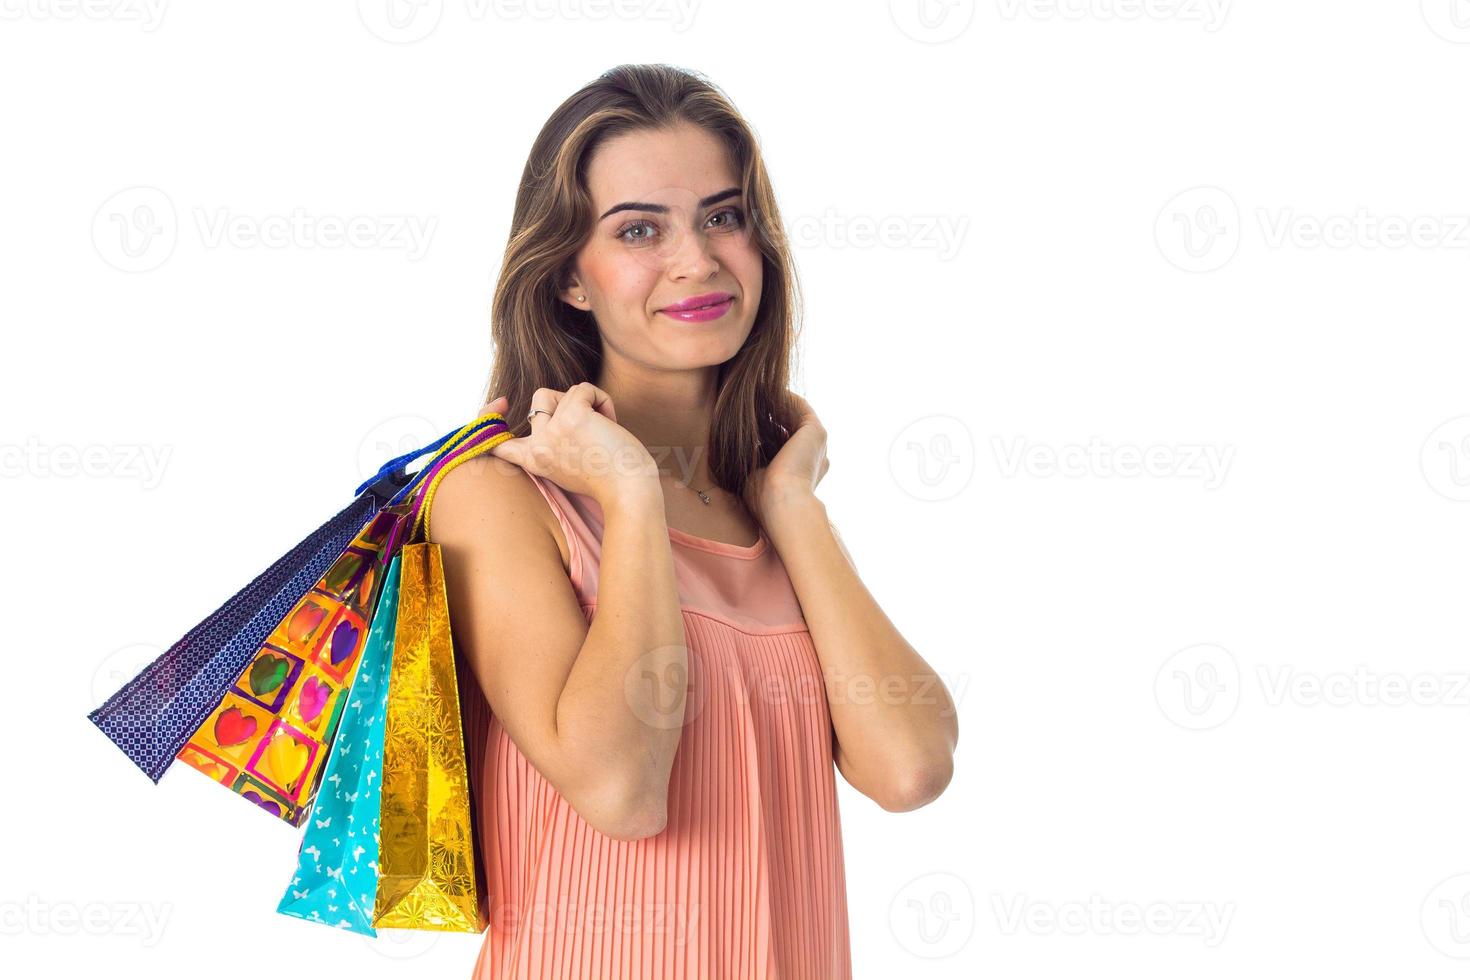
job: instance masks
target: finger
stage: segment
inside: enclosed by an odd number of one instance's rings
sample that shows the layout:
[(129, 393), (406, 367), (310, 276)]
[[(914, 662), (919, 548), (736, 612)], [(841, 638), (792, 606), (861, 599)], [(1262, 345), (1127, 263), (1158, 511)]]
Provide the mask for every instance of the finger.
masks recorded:
[(510, 438), (502, 441), (491, 447), (488, 451), (491, 456), (514, 463), (518, 463), (522, 449), (521, 443), (525, 441), (517, 438)]
[(586, 401), (593, 409), (616, 423), (616, 417), (611, 396), (606, 392), (590, 382), (584, 382), (573, 386), (567, 390), (567, 396), (572, 397), (574, 392), (577, 399)]
[(563, 397), (560, 392), (547, 388), (539, 388), (533, 393), (528, 411), (532, 437), (536, 435), (555, 413)]
[(512, 438), (501, 441), (487, 452), (491, 457), (519, 467), (528, 471), (533, 471), (531, 460), (530, 445), (531, 441), (530, 437), (520, 438)]
[(799, 416), (804, 420), (809, 419), (818, 422), (816, 414), (809, 402), (800, 395), (790, 390), (788, 393), (798, 411)]
[(478, 413), (478, 417), (483, 417), (489, 414), (504, 414), (508, 409), (508, 398), (505, 396), (500, 396), (490, 401), (483, 406)]

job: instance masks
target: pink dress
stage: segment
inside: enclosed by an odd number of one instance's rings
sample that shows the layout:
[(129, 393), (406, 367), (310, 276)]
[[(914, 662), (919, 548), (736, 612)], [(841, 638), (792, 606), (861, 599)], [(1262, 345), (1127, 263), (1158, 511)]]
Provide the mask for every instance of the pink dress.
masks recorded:
[[(490, 923), (475, 967), (474, 980), (675, 980), (847, 980), (851, 975), (845, 880), (829, 711), (819, 661), (785, 568), (763, 532), (754, 546), (740, 547), (669, 529), (691, 672), (685, 724), (671, 774), (665, 830), (649, 838), (624, 842), (595, 831), (524, 757), (494, 717), (465, 718), (468, 738), (486, 737), (471, 749)], [(601, 509), (595, 500), (533, 475), (569, 541), (571, 580), (589, 622), (596, 611), (602, 531)], [(467, 698), (465, 710), (478, 714), (486, 709)]]

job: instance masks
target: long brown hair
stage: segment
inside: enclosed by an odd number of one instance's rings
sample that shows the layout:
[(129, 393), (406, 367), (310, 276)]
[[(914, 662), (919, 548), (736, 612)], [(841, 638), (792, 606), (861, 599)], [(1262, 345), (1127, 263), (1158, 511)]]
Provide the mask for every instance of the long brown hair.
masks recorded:
[(587, 163), (601, 142), (630, 131), (670, 127), (684, 121), (702, 127), (725, 143), (739, 177), (752, 234), (763, 257), (762, 295), (751, 333), (739, 351), (719, 367), (708, 451), (710, 475), (716, 485), (739, 496), (754, 468), (766, 465), (794, 430), (795, 410), (788, 396), (789, 373), (800, 316), (800, 288), (771, 183), (753, 131), (722, 91), (697, 73), (663, 64), (632, 64), (613, 67), (569, 97), (551, 114), (532, 146), (518, 190), (508, 242), (492, 305), (493, 369), (481, 403), (502, 395), (508, 397), (507, 421), (517, 438), (529, 434), (528, 413), (533, 392), (541, 387), (563, 390), (583, 381), (597, 381), (602, 363), (602, 345), (593, 314), (572, 307), (559, 298), (575, 255), (595, 225), (595, 214), (585, 178)]

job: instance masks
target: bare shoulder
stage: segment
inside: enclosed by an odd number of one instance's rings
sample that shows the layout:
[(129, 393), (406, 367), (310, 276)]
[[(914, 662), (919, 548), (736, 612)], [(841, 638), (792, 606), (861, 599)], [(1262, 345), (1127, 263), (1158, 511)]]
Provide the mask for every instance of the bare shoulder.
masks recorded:
[(569, 546), (560, 524), (547, 501), (526, 471), (517, 464), (487, 454), (459, 463), (441, 479), (434, 496), (430, 524), (430, 539), (439, 543), (463, 533), (490, 533), (494, 528), (496, 538), (504, 541), (507, 534), (524, 540), (523, 531), (538, 527), (554, 542), (560, 554), (564, 570), (570, 568)]

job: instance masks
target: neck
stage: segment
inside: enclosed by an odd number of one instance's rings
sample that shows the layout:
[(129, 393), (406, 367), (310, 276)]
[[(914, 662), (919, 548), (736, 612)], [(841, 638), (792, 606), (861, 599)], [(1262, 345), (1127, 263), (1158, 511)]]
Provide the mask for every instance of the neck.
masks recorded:
[(680, 371), (650, 371), (645, 368), (629, 366), (610, 358), (605, 360), (597, 385), (612, 397), (618, 423), (640, 440), (653, 458), (662, 476), (700, 490), (709, 490), (708, 439), (714, 407), (716, 368), (711, 367)]

